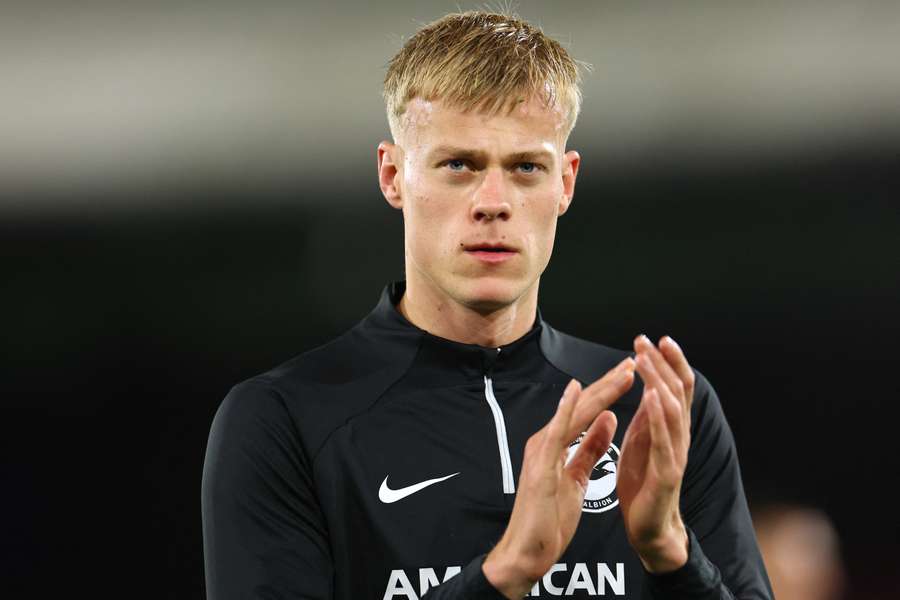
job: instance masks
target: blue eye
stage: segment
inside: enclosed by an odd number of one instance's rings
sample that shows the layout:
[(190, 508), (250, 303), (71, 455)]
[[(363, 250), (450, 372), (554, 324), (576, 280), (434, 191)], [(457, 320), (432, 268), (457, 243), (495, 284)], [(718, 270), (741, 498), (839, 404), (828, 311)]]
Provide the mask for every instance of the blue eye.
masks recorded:
[(520, 169), (525, 173), (531, 173), (535, 171), (537, 167), (535, 163), (529, 162), (524, 162), (519, 165)]
[(458, 171), (462, 170), (465, 166), (465, 161), (458, 159), (453, 159), (446, 162), (450, 169), (454, 171)]

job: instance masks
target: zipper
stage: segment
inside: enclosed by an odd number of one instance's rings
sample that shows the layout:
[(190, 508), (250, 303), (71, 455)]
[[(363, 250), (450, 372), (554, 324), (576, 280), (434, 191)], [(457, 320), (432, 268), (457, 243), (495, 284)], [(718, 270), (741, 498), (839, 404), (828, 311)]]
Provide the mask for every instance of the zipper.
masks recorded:
[[(487, 375), (484, 376), (485, 390), (485, 398), (492, 411), (496, 430), (503, 482), (503, 490), (505, 494), (515, 494), (515, 487), (509, 449), (504, 417), (493, 391), (492, 379)], [(496, 350), (500, 353), (500, 347)]]

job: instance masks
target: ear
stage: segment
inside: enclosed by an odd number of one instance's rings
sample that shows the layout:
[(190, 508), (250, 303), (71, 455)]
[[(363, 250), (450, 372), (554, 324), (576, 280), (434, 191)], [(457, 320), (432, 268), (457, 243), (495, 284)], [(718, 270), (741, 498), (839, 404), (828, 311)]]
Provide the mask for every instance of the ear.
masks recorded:
[(559, 206), (558, 215), (563, 215), (568, 209), (574, 195), (575, 183), (580, 163), (580, 154), (576, 151), (570, 150), (563, 156), (562, 167), (563, 193), (560, 199)]
[(381, 141), (377, 148), (377, 163), (380, 188), (386, 200), (394, 209), (402, 209), (402, 196), (400, 188), (400, 160), (401, 150), (397, 145), (387, 141)]

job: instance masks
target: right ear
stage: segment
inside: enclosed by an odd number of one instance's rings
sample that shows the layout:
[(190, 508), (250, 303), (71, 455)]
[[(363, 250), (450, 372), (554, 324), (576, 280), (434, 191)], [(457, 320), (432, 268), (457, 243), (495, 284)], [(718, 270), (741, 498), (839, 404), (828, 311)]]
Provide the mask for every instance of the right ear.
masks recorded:
[(402, 209), (402, 196), (400, 188), (400, 171), (399, 167), (401, 150), (396, 144), (386, 141), (381, 141), (377, 148), (377, 163), (380, 188), (386, 200), (393, 208)]

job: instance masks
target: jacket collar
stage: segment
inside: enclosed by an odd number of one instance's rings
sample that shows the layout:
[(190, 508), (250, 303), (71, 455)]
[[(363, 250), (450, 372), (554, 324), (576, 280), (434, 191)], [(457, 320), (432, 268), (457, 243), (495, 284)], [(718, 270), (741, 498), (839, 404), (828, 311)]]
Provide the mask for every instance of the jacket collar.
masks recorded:
[(361, 323), (361, 332), (377, 343), (373, 350), (386, 359), (396, 349), (400, 349), (419, 365), (425, 365), (433, 369), (432, 373), (446, 373), (448, 368), (458, 370), (467, 382), (473, 377), (479, 379), (490, 373), (494, 378), (532, 380), (537, 376), (537, 369), (550, 365), (568, 377), (576, 378), (584, 385), (593, 382), (631, 353), (590, 342), (556, 330), (543, 318), (539, 307), (536, 312), (536, 318), (531, 330), (515, 341), (501, 347), (501, 351), (472, 344), (464, 344), (435, 336), (413, 325), (395, 308), (405, 290), (406, 282), (402, 280), (387, 284), (375, 308)]
[(431, 364), (455, 365), (468, 376), (510, 375), (510, 370), (523, 371), (534, 367), (535, 362), (541, 358), (540, 338), (548, 326), (543, 320), (539, 307), (531, 329), (515, 341), (495, 348), (463, 343), (436, 336), (414, 325), (401, 314), (396, 306), (405, 291), (406, 285), (405, 279), (388, 283), (383, 290), (377, 305), (366, 320), (370, 326), (389, 333), (399, 341), (419, 345), (419, 361)]

